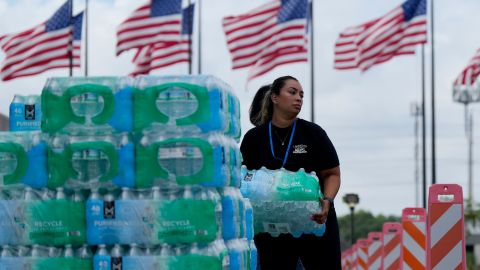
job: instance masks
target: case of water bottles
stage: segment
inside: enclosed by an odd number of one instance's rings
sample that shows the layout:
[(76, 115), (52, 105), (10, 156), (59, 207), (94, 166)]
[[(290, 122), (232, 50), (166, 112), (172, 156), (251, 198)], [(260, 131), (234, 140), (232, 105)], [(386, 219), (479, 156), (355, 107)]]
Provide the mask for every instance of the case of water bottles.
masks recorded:
[(19, 95), (15, 95), (9, 109), (9, 126), (11, 131), (31, 131), (40, 130), (41, 126), (41, 121), (42, 117), (41, 108), (40, 96), (36, 95), (31, 95), (25, 96)]
[(218, 133), (192, 136), (165, 135), (164, 133), (150, 132), (144, 135), (137, 145), (136, 150), (136, 187), (141, 188), (148, 188), (157, 185), (199, 185), (210, 187), (239, 186), (240, 182), (240, 172), (239, 168), (241, 160), (239, 150), (234, 140)]
[(283, 233), (289, 233), (298, 238), (302, 234), (314, 234), (320, 236), (324, 234), (326, 228), (323, 224), (319, 224), (309, 219), (312, 215), (321, 211), (320, 200), (323, 197), (315, 171), (309, 174), (302, 169), (296, 172), (288, 171), (284, 169), (276, 170), (270, 170), (263, 167), (258, 170), (249, 170), (244, 166), (242, 166), (242, 185), (240, 189), (243, 196), (250, 199), (252, 205), (254, 217), (254, 230), (255, 234), (263, 232), (269, 233), (273, 236), (277, 236)]
[(220, 132), (237, 139), (241, 137), (239, 103), (232, 93), (231, 87), (213, 76), (201, 76), (167, 76), (163, 77), (143, 76), (138, 78), (135, 83), (136, 90), (134, 95), (135, 103), (134, 107), (135, 125), (135, 130), (138, 131), (159, 128), (163, 130), (187, 133), (202, 134), (213, 132)]
[(49, 78), (41, 94), (42, 114), (42, 131), (48, 133), (55, 133), (62, 132), (72, 134), (84, 132), (90, 128), (107, 127), (113, 132), (128, 132), (132, 131), (133, 123), (132, 106), (133, 108), (133, 79), (129, 77), (72, 77), (58, 78)]
[(34, 131), (26, 132), (0, 132), (0, 186), (20, 186), (24, 185), (36, 188), (41, 188), (46, 187), (48, 177), (47, 168), (47, 145), (41, 133)]
[(135, 244), (125, 245), (116, 245), (110, 246), (100, 245), (94, 257), (94, 270), (108, 270), (121, 269), (126, 270), (149, 269), (176, 270), (188, 270), (192, 269), (201, 270), (228, 270), (230, 265), (229, 262), (228, 251), (223, 241), (217, 241), (207, 244), (177, 245), (170, 245), (166, 244), (158, 245), (139, 245)]
[(0, 195), (0, 245), (65, 245), (69, 244), (74, 245), (81, 245), (86, 243), (85, 203), (83, 199), (84, 195), (80, 191), (72, 193), (67, 192), (61, 188), (54, 191), (46, 189), (37, 190), (27, 187), (20, 189), (14, 189), (12, 188), (1, 190)]
[(70, 245), (60, 247), (36, 245), (30, 246), (11, 246), (5, 245), (1, 247), (0, 265), (1, 269), (15, 270), (36, 269), (63, 270), (67, 269), (86, 270), (92, 269), (92, 255), (89, 247), (85, 245), (78, 247), (73, 247)]
[(74, 136), (75, 135), (58, 134), (54, 135), (49, 138), (48, 151), (48, 166), (49, 174), (48, 187), (51, 188), (63, 187), (75, 189), (80, 188), (93, 188), (119, 186), (120, 187), (133, 187), (135, 183), (134, 162), (135, 149), (131, 137), (128, 133), (117, 134), (111, 133), (103, 133), (105, 134)]
[(87, 202), (87, 219), (88, 243), (93, 245), (104, 244), (127, 244), (132, 243), (153, 245), (162, 243), (175, 244), (208, 243), (221, 238), (221, 214), (222, 210), (219, 193), (214, 189), (187, 186), (174, 189), (157, 187), (147, 190), (132, 190), (125, 188), (118, 194), (109, 192), (103, 195), (93, 190)]

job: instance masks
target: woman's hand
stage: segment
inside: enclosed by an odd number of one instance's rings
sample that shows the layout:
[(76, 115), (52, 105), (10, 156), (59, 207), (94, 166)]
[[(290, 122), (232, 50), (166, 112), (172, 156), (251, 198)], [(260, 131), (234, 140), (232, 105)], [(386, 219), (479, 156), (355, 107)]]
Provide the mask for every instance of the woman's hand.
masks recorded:
[(324, 199), (320, 199), (320, 202), (322, 206), (322, 210), (321, 211), (313, 215), (309, 218), (319, 224), (323, 224), (326, 222), (328, 214), (330, 207), (330, 201)]

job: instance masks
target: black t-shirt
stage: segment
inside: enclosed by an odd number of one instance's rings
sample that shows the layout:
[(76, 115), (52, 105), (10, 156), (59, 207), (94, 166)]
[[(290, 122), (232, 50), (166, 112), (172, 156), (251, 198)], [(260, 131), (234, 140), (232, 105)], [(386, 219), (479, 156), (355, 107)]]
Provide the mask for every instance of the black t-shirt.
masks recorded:
[[(294, 133), (285, 168), (290, 171), (297, 171), (302, 167), (307, 172), (315, 171), (318, 175), (322, 170), (334, 168), (339, 165), (338, 157), (335, 148), (325, 132), (320, 126), (302, 119), (297, 119), (296, 128)], [(272, 139), (273, 147), (276, 158), (272, 155), (270, 144), (269, 129), (269, 123), (267, 123), (251, 129), (245, 135), (240, 148), (243, 158), (243, 163), (249, 170), (258, 169), (264, 166), (268, 169), (281, 169), (293, 127), (293, 123), (290, 127), (284, 128), (275, 127), (272, 123)]]

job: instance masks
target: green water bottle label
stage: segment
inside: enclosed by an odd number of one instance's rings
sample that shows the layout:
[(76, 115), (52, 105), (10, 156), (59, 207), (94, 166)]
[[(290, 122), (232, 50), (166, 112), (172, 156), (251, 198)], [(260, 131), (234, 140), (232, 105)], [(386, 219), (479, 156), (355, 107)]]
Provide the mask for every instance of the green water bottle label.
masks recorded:
[(222, 266), (223, 256), (218, 257), (208, 256), (196, 254), (184, 254), (186, 255), (163, 257), (159, 257), (160, 264), (165, 267), (160, 269), (188, 270), (192, 269), (201, 270), (222, 270), (223, 268)]
[(84, 259), (71, 257), (60, 257), (56, 258), (35, 258), (31, 270), (46, 270), (44, 269), (52, 270), (66, 270), (64, 269), (73, 270), (89, 270), (93, 269), (93, 265), (92, 260), (88, 259)]
[(216, 239), (219, 226), (217, 223), (216, 210), (216, 206), (215, 202), (206, 200), (184, 199), (179, 199), (171, 201), (165, 201), (161, 202), (156, 205), (156, 218), (157, 216), (156, 228), (158, 240), (163, 243), (173, 244), (176, 243), (207, 243)]
[(27, 221), (26, 221), (28, 241), (32, 244), (49, 245), (64, 245), (68, 244), (77, 245), (83, 245), (86, 241), (86, 234), (85, 207), (83, 202), (75, 202), (62, 199), (57, 200), (41, 201), (27, 202), (25, 208)]

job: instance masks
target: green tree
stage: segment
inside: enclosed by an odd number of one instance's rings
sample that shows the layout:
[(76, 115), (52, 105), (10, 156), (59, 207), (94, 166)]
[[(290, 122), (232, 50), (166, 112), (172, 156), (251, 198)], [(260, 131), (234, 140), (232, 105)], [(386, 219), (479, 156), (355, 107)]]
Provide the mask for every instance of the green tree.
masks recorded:
[[(354, 212), (354, 243), (358, 239), (363, 238), (367, 238), (368, 232), (373, 232), (382, 231), (382, 227), (385, 222), (399, 222), (401, 217), (395, 216), (389, 216), (379, 215), (375, 216), (368, 211), (363, 210), (359, 210)], [(340, 235), (342, 250), (349, 248), (351, 245), (351, 215), (347, 214), (338, 218), (340, 231)]]

